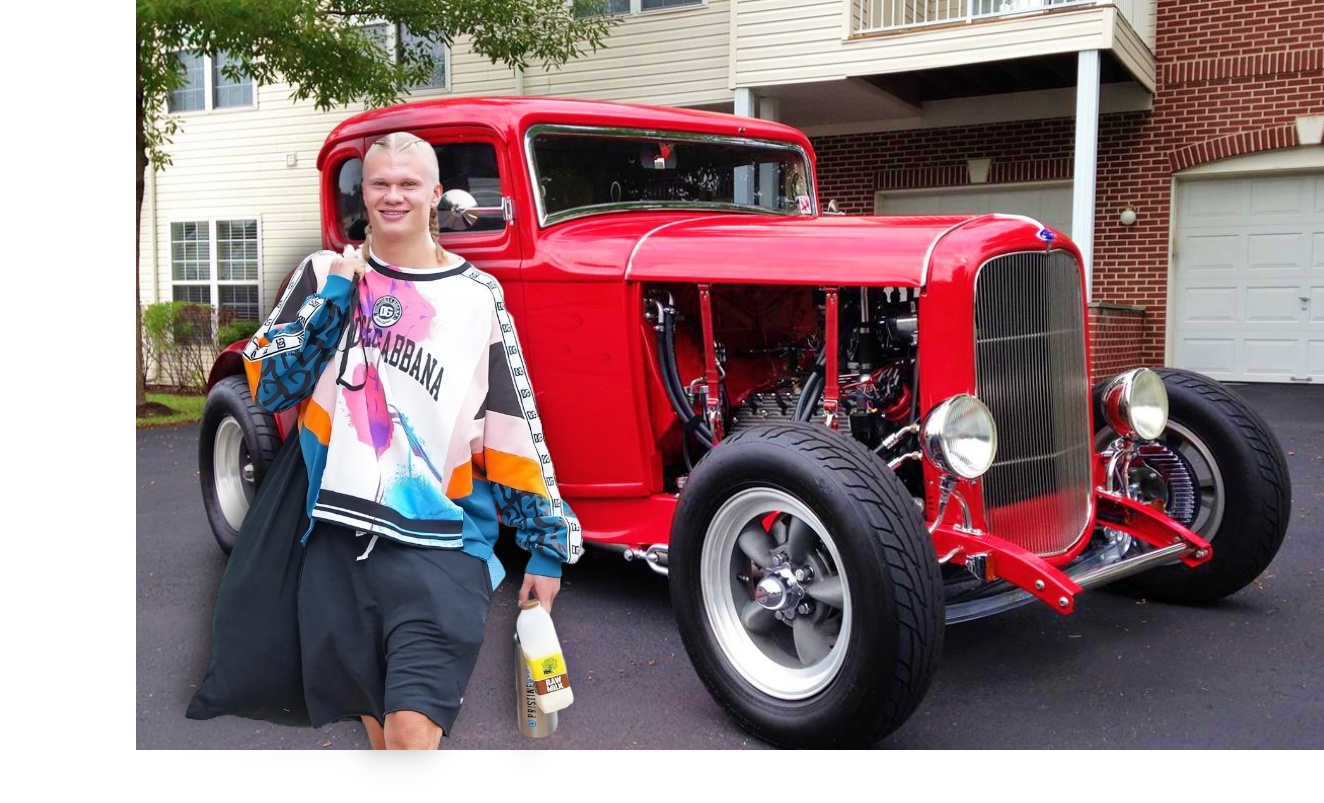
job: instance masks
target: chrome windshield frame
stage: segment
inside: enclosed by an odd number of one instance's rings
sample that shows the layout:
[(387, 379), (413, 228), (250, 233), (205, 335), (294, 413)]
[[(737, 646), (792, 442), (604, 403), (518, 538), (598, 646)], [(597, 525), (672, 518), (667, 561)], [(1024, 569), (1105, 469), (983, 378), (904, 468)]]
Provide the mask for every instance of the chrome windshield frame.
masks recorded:
[[(624, 211), (648, 211), (681, 209), (775, 215), (782, 217), (810, 217), (818, 215), (816, 180), (808, 154), (802, 146), (790, 142), (716, 134), (641, 128), (555, 124), (539, 124), (528, 127), (524, 136), (524, 156), (528, 173), (529, 188), (536, 208), (539, 228), (582, 217)], [(613, 203), (579, 207), (548, 214), (539, 187), (539, 177), (533, 146), (535, 137), (546, 133), (621, 139), (664, 140), (668, 141), (718, 143), (797, 153), (801, 159), (810, 201), (810, 213), (806, 215), (741, 204), (716, 202), (672, 201)]]

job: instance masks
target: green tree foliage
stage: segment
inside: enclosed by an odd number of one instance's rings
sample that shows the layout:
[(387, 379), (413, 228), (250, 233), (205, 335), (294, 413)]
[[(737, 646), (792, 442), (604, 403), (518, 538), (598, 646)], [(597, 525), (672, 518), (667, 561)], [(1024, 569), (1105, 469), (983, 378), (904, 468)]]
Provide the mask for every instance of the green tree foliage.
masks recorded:
[[(292, 100), (312, 100), (320, 111), (360, 101), (371, 108), (401, 101), (409, 87), (423, 83), (436, 65), (431, 49), (421, 42), (391, 57), (360, 26), (367, 23), (401, 23), (422, 40), (451, 42), (455, 36), (469, 36), (473, 50), (500, 64), (522, 69), (535, 62), (552, 69), (587, 51), (602, 47), (616, 18), (600, 13), (606, 0), (297, 0), (137, 0), (137, 218), (140, 230), (146, 168), (162, 169), (171, 163), (166, 149), (180, 122), (166, 113), (168, 93), (182, 85), (183, 71), (176, 55), (181, 50), (210, 54), (226, 53), (233, 61), (224, 71), (233, 80), (247, 74), (258, 84), (290, 83)], [(145, 402), (145, 377), (140, 346), (138, 403)]]

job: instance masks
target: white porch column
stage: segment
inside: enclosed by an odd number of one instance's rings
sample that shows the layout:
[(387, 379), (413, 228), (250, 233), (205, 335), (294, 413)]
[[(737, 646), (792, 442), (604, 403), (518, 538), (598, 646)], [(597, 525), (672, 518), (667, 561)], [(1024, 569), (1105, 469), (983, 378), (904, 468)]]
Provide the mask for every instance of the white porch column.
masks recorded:
[(1072, 238), (1079, 247), (1084, 260), (1085, 290), (1087, 300), (1092, 300), (1093, 272), (1093, 233), (1095, 217), (1100, 85), (1100, 57), (1097, 49), (1079, 52), (1075, 129), (1073, 183)]
[[(749, 167), (736, 167), (734, 178), (734, 202), (740, 204), (753, 204), (753, 169)], [(752, 88), (736, 88), (734, 98), (734, 114), (747, 117), (757, 117), (756, 107), (757, 99)]]
[[(760, 164), (758, 182), (760, 207), (774, 208), (779, 194), (778, 179), (779, 172), (776, 164), (772, 163)], [(758, 106), (758, 118), (777, 122), (779, 118), (779, 98), (764, 97), (759, 99)]]

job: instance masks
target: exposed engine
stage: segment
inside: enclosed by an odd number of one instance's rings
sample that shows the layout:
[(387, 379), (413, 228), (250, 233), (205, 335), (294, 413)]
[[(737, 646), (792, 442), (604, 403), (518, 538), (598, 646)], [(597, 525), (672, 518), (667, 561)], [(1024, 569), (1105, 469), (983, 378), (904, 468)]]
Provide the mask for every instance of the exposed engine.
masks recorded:
[[(823, 336), (827, 319), (824, 292), (812, 287), (725, 287), (712, 290), (711, 311), (714, 340), (710, 349), (716, 364), (718, 405), (710, 405), (700, 298), (693, 287), (650, 288), (646, 316), (656, 331), (658, 369), (674, 417), (662, 420), (677, 433), (660, 432), (663, 444), (674, 443), (676, 452), (665, 457), (682, 474), (713, 445), (714, 418), (720, 416), (720, 430), (728, 435), (752, 424), (782, 421), (825, 422), (826, 359)], [(917, 413), (916, 376), (916, 303), (910, 288), (842, 288), (838, 308), (837, 427), (876, 451), (887, 437), (915, 420)]]

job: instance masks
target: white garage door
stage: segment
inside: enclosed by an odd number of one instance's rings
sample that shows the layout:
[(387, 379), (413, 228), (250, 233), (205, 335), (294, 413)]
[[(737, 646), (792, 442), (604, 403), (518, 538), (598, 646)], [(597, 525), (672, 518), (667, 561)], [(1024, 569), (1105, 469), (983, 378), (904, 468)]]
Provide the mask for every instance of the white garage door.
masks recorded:
[(978, 189), (965, 189), (941, 191), (906, 191), (878, 194), (875, 205), (877, 214), (978, 214), (995, 212), (1024, 215), (1048, 224), (1069, 235), (1071, 231), (1072, 192), (1070, 183), (1056, 185), (980, 185)]
[(1324, 382), (1324, 173), (1300, 173), (1289, 175), (1179, 181), (1175, 198), (1174, 281), (1170, 297), (1174, 366), (1202, 372), (1220, 380), (1271, 382)]

